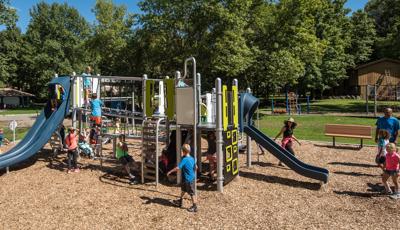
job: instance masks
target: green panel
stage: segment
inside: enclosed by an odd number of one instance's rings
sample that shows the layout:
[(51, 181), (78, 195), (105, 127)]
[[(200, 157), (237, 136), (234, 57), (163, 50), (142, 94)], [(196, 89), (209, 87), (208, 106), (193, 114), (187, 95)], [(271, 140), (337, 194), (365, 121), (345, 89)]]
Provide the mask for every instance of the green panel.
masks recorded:
[(166, 92), (167, 103), (166, 104), (166, 114), (169, 120), (173, 120), (175, 112), (175, 79), (165, 79), (164, 82), (165, 82)]
[(228, 93), (226, 84), (225, 86), (224, 84), (222, 87), (222, 110), (223, 130), (226, 131), (227, 129), (229, 120), (228, 115), (228, 104), (227, 102), (228, 98), (227, 93)]
[(155, 82), (154, 80), (146, 80), (146, 102), (145, 100), (146, 115), (147, 117), (151, 117), (153, 115), (154, 111), (154, 98), (155, 92), (154, 88)]

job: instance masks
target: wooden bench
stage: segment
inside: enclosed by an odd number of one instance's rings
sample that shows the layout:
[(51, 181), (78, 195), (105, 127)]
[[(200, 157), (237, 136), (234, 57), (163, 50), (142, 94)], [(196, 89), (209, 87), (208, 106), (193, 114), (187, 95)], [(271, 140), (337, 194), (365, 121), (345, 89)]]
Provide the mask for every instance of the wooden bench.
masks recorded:
[(335, 137), (357, 138), (361, 138), (361, 144), (360, 146), (362, 149), (363, 145), (363, 139), (372, 139), (372, 127), (370, 126), (355, 125), (333, 124), (326, 124), (325, 127), (325, 135), (328, 136), (332, 136), (333, 138), (333, 145), (335, 148)]

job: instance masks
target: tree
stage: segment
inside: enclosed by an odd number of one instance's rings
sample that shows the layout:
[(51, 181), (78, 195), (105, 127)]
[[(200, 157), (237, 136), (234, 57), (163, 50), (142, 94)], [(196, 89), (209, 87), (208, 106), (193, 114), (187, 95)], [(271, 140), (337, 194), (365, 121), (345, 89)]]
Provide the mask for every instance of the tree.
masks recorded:
[(391, 57), (400, 59), (400, 0), (370, 0), (367, 4), (365, 8), (366, 12), (370, 17), (374, 19), (377, 35), (378, 37), (375, 44), (375, 51), (374, 58)]
[(129, 64), (128, 58), (130, 50), (128, 50), (128, 41), (132, 35), (131, 28), (134, 22), (133, 15), (127, 14), (126, 7), (124, 6), (115, 6), (111, 0), (97, 0), (93, 11), (96, 16), (97, 22), (94, 27), (94, 34), (88, 41), (86, 45), (91, 51), (93, 56), (92, 57), (95, 61), (103, 75), (122, 74), (132, 71), (127, 71)]
[[(49, 82), (55, 73), (62, 74), (71, 74), (73, 71), (82, 70), (87, 62), (89, 56), (83, 45), (90, 32), (88, 24), (84, 18), (80, 15), (76, 9), (70, 7), (66, 4), (62, 4), (54, 3), (50, 5), (46, 3), (40, 2), (30, 10), (31, 18), (26, 34), (24, 38), (27, 43), (22, 46), (21, 57), (21, 65), (18, 71), (18, 76), (24, 79), (23, 89), (33, 93), (40, 97), (44, 97), (47, 89), (43, 86)], [(14, 84), (21, 84), (17, 82)]]
[(370, 58), (373, 51), (373, 46), (376, 39), (376, 32), (374, 22), (374, 20), (367, 15), (364, 11), (358, 10), (352, 14), (351, 19), (351, 45), (348, 51), (353, 57), (355, 65), (367, 62)]
[(16, 24), (17, 18), (16, 10), (10, 7), (8, 0), (0, 0), (0, 26), (4, 26), (6, 28), (0, 32), (0, 81), (7, 83), (9, 79), (15, 78), (16, 76), (17, 65), (16, 64), (16, 59), (18, 55), (18, 43), (21, 37), (20, 31), (16, 28)]

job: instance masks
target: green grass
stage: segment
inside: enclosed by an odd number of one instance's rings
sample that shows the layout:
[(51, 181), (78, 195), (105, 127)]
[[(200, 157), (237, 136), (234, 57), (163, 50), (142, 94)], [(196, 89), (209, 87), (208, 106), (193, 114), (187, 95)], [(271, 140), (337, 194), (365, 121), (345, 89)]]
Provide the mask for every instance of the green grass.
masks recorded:
[[(23, 139), (28, 131), (29, 131), (30, 127), (17, 127), (16, 132), (16, 140), (19, 140)], [(14, 140), (13, 139), (13, 133), (10, 129), (6, 128), (4, 128), (4, 136), (10, 141)]]
[(41, 113), (39, 112), (43, 109), (39, 108), (18, 108), (16, 109), (1, 110), (0, 112), (0, 115), (10, 115), (27, 114), (32, 114)]
[[(365, 100), (349, 99), (324, 99), (322, 100), (314, 100), (310, 101), (310, 112), (313, 113), (366, 113), (366, 104)], [(382, 111), (383, 108), (388, 106), (400, 108), (400, 101), (377, 101), (378, 111)], [(275, 109), (285, 109), (285, 100), (279, 100), (275, 107)], [(300, 104), (302, 108), (303, 113), (306, 112), (307, 106), (305, 99), (301, 99)], [(374, 102), (369, 100), (368, 106), (369, 112), (374, 112)], [(270, 111), (270, 106), (265, 110)]]
[[(324, 135), (324, 130), (325, 124), (331, 123), (336, 124), (345, 124), (364, 125), (375, 126), (376, 119), (372, 118), (367, 118), (339, 116), (317, 115), (305, 115), (303, 116), (293, 116), (296, 121), (298, 125), (295, 131), (295, 136), (300, 139), (306, 140), (323, 141), (332, 141), (332, 137), (328, 137)], [(277, 116), (262, 116), (259, 122), (260, 128), (264, 133), (273, 138), (275, 137), (283, 125), (283, 121), (288, 118), (288, 115), (282, 115)], [(348, 143), (360, 143), (360, 139), (346, 138), (336, 138), (337, 142)], [(365, 140), (364, 143), (367, 144), (375, 144), (373, 140)]]

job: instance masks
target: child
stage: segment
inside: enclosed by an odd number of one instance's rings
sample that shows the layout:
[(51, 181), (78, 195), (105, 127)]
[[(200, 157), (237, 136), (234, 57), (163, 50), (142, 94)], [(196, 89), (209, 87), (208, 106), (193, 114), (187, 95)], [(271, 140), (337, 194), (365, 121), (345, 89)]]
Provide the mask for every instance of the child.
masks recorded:
[(213, 182), (215, 180), (215, 176), (214, 176), (216, 168), (216, 137), (214, 132), (210, 131), (207, 135), (208, 148), (207, 151), (207, 160), (209, 161), (210, 169), (210, 178)]
[(8, 144), (11, 142), (6, 138), (4, 136), (4, 130), (2, 129), (0, 129), (0, 147), (3, 146), (3, 142), (4, 144)]
[(193, 203), (192, 207), (188, 208), (189, 213), (190, 212), (197, 212), (197, 198), (195, 194), (195, 169), (197, 172), (197, 167), (194, 159), (190, 154), (191, 148), (190, 150), (190, 145), (186, 144), (185, 143), (182, 147), (181, 156), (183, 157), (179, 165), (167, 173), (167, 177), (168, 176), (172, 173), (177, 171), (182, 170), (183, 180), (181, 186), (181, 195), (179, 200), (173, 201), (180, 207), (182, 207), (183, 203), (183, 196), (187, 193), (191, 196), (192, 202)]
[(96, 145), (98, 140), (98, 138), (100, 134), (100, 127), (96, 126), (95, 127), (91, 129), (89, 134), (90, 144), (92, 145)]
[[(284, 121), (284, 125), (281, 129), (277, 136), (274, 138), (274, 142), (283, 132), (283, 138), (281, 142), (281, 147), (288, 151), (289, 152), (293, 155), (295, 155), (295, 153), (292, 147), (293, 145), (293, 140), (295, 140), (300, 146), (301, 144), (295, 136), (294, 137), (293, 130), (296, 128), (297, 124), (293, 118), (291, 116), (289, 119)], [(283, 163), (279, 162), (279, 165), (282, 166), (282, 164)]]
[(58, 97), (57, 93), (58, 91), (57, 89), (57, 85), (55, 84), (50, 84), (48, 89), (49, 93), (49, 97), (50, 101), (51, 111), (54, 112), (57, 108), (58, 104), (57, 95)]
[(386, 148), (389, 143), (390, 134), (387, 130), (383, 129), (380, 129), (378, 132), (378, 152), (376, 156), (375, 161), (380, 168), (384, 171), (384, 167), (385, 159), (387, 153)]
[(84, 132), (79, 135), (79, 140), (78, 144), (79, 148), (85, 155), (89, 157), (94, 158), (94, 152), (92, 148), (91, 148), (89, 144), (87, 144), (86, 140), (87, 136), (85, 132)]
[(123, 165), (125, 170), (129, 176), (130, 178), (130, 184), (136, 184), (138, 183), (135, 176), (131, 173), (131, 167), (133, 168), (134, 161), (132, 157), (128, 154), (128, 149), (127, 145), (125, 141), (125, 137), (124, 135), (120, 135), (119, 137), (119, 141), (117, 144), (116, 150), (116, 154), (115, 156), (119, 162)]
[(392, 194), (392, 192), (387, 181), (391, 176), (395, 187), (394, 195), (399, 195), (398, 184), (398, 176), (399, 170), (400, 158), (397, 152), (396, 145), (393, 143), (389, 143), (387, 146), (387, 152), (385, 164), (385, 168), (384, 173), (382, 177), (382, 181), (385, 187), (385, 190), (386, 194)]
[(68, 153), (68, 169), (67, 173), (78, 172), (79, 172), (79, 169), (77, 165), (77, 160), (78, 154), (77, 149), (78, 135), (75, 134), (75, 129), (72, 127), (69, 128), (69, 133), (66, 138), (65, 142), (67, 146), (68, 150), (67, 155)]
[(101, 120), (102, 108), (100, 108), (104, 105), (103, 102), (99, 99), (97, 99), (97, 94), (95, 93), (92, 94), (92, 99), (90, 102), (90, 106), (92, 110), (91, 115), (92, 115), (91, 119), (94, 123), (96, 125), (101, 125)]
[(89, 100), (89, 95), (91, 91), (91, 80), (90, 78), (92, 70), (90, 66), (87, 66), (84, 73), (82, 75), (83, 79), (83, 83), (84, 95), (85, 104), (87, 104)]

